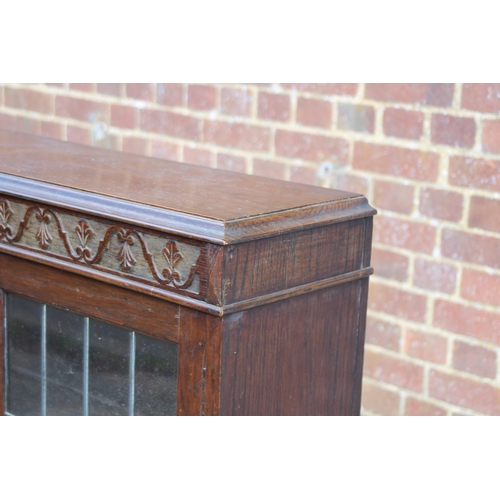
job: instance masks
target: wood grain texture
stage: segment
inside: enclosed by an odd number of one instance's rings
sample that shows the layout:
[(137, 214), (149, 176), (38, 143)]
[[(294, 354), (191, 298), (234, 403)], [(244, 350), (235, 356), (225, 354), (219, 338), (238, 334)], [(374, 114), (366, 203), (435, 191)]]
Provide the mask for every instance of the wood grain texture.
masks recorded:
[(5, 416), (5, 339), (6, 335), (5, 328), (5, 293), (0, 289), (0, 416)]
[(361, 359), (363, 347), (360, 343), (362, 336), (358, 334), (359, 292), (361, 280), (340, 286), (228, 316), (223, 321), (222, 381), (221, 392), (221, 415), (352, 415), (358, 405), (353, 399), (359, 397), (360, 389), (356, 375), (360, 365), (356, 358)]
[(207, 329), (206, 368), (205, 398), (204, 403), (204, 415), (209, 416), (216, 416), (220, 415), (220, 396), (221, 374), (222, 333), (222, 319), (213, 317), (207, 317)]
[(159, 299), (127, 290), (91, 279), (8, 255), (0, 254), (0, 289), (10, 292), (26, 296), (32, 299), (69, 310), (140, 332), (146, 333), (166, 340), (179, 341), (179, 306)]

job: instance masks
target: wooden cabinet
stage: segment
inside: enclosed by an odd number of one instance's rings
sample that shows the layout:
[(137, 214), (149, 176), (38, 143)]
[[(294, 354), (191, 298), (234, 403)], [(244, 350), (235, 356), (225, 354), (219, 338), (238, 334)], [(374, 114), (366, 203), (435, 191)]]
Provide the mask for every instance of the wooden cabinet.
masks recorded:
[(0, 276), (3, 356), (1, 413), (7, 413), (68, 414), (283, 415), (359, 415), (365, 325), (373, 216), (375, 212), (361, 195), (114, 152), (0, 130)]

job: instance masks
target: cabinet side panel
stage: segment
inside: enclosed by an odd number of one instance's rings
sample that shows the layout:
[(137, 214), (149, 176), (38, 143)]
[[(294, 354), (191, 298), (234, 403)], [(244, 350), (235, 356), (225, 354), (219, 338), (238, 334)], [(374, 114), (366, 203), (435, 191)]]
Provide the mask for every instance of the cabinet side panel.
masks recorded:
[(223, 336), (221, 396), (221, 415), (351, 415), (360, 403), (352, 400), (360, 397), (356, 358), (362, 359), (363, 347), (358, 336), (361, 280), (235, 314), (224, 319)]
[(0, 416), (4, 416), (5, 412), (5, 346), (5, 296), (4, 292), (0, 289)]

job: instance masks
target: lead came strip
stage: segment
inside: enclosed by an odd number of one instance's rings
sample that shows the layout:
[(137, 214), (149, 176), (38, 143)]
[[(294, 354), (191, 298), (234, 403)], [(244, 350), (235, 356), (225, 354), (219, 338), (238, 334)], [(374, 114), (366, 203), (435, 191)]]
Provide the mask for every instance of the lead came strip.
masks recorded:
[(135, 352), (136, 344), (135, 331), (131, 331), (130, 334), (129, 357), (129, 404), (128, 402), (129, 410), (129, 416), (134, 416), (135, 390)]
[(88, 417), (89, 411), (89, 318), (85, 316), (84, 320), (83, 351), (83, 415)]
[(41, 332), (41, 415), (46, 417), (47, 403), (47, 358), (46, 354), (47, 338), (47, 321), (46, 304), (42, 304)]

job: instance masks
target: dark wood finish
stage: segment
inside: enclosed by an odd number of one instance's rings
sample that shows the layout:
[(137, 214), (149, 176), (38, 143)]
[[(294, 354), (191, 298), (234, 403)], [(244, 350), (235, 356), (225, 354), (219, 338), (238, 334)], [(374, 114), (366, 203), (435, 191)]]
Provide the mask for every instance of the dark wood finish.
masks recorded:
[(5, 346), (5, 294), (0, 288), (0, 416), (4, 416), (5, 412)]

